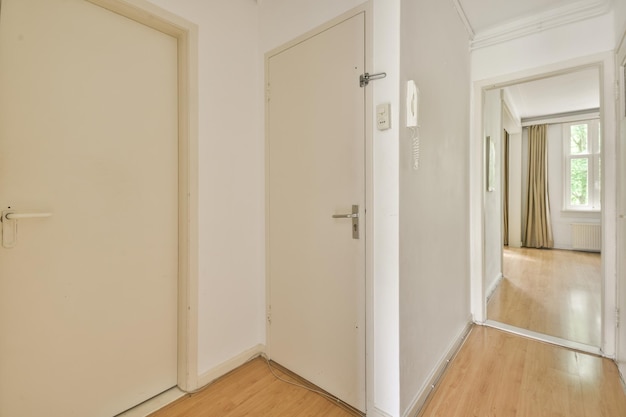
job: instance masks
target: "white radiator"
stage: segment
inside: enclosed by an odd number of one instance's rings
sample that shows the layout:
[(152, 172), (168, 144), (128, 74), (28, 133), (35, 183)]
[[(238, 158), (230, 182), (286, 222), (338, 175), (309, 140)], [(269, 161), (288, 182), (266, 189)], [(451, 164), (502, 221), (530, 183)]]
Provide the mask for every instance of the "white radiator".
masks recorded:
[(577, 250), (599, 252), (601, 251), (601, 224), (583, 223), (571, 223), (572, 249)]

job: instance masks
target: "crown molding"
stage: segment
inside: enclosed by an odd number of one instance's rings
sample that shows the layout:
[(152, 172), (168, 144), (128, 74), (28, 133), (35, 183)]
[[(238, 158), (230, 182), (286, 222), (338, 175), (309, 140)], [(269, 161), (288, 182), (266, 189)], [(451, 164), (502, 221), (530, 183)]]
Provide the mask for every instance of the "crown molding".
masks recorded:
[(474, 40), (475, 36), (475, 32), (469, 21), (465, 12), (459, 0), (453, 0), (453, 3), (456, 10), (467, 31), (470, 38), (470, 41)]
[[(525, 18), (516, 20), (476, 33), (470, 45), (472, 50), (489, 46), (536, 33), (568, 24), (581, 21), (606, 14), (612, 10), (612, 4), (611, 0), (581, 0), (561, 7), (555, 8), (539, 14)], [(454, 0), (456, 4), (459, 0)]]

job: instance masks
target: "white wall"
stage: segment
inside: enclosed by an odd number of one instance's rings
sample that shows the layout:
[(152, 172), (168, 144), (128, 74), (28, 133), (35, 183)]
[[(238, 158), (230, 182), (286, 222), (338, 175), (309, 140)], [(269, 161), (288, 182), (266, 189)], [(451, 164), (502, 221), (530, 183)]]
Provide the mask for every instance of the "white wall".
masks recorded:
[[(502, 235), (502, 164), (503, 144), (503, 128), (502, 113), (503, 105), (501, 89), (494, 89), (485, 92), (484, 103), (484, 127), (483, 140), (485, 148), (484, 155), (488, 153), (486, 138), (490, 137), (494, 144), (496, 158), (494, 162), (495, 172), (495, 182), (493, 191), (486, 191), (486, 181), (482, 191), (484, 198), (484, 269), (484, 283), (488, 296), (492, 293), (502, 274), (502, 248), (503, 244)], [(485, 177), (487, 171), (485, 168)]]
[(199, 28), (199, 271), (198, 373), (203, 375), (265, 340), (264, 307), (264, 165), (261, 115), (258, 111), (258, 94), (261, 76), (258, 72), (258, 23), (256, 2), (247, 0), (213, 1), (187, 0), (149, 0), (154, 4), (197, 24)]
[(420, 167), (416, 172), (412, 167), (412, 143), (410, 130), (401, 126), (399, 147), (400, 159), (400, 409), (403, 416), (414, 415), (424, 393), (428, 391), (430, 379), (470, 320), (469, 298), (468, 253), (467, 247), (469, 232), (467, 209), (469, 199), (468, 189), (469, 68), (468, 35), (451, 1), (403, 0), (401, 12), (401, 78), (400, 89), (403, 96), (400, 123), (405, 123), (404, 98), (407, 80), (414, 79), (421, 91), (420, 108)]
[[(370, 246), (373, 239), (369, 239), (368, 250), (372, 253), (368, 276), (368, 363), (367, 367), (368, 379), (368, 416), (398, 416), (399, 402), (398, 253), (398, 156), (397, 148), (399, 95), (398, 91), (399, 61), (399, 0), (372, 0), (373, 29), (373, 52), (369, 72), (387, 72), (387, 78), (370, 83), (367, 88), (373, 90), (373, 100), (375, 104), (386, 102), (391, 103), (392, 129), (382, 132), (374, 131), (372, 147), (369, 152), (373, 169), (369, 174), (370, 192), (368, 213), (369, 229), (375, 239), (374, 247)], [(259, 34), (261, 55), (363, 3), (359, 0), (263, 0), (259, 6), (260, 26)]]
[(616, 48), (620, 46), (620, 44), (626, 35), (626, 1), (620, 0), (614, 0), (613, 3), (614, 8), (615, 26), (615, 42)]
[[(602, 63), (601, 75), (604, 83), (602, 91), (603, 129), (605, 159), (603, 164), (605, 179), (603, 210), (603, 269), (605, 280), (604, 309), (604, 334), (603, 351), (608, 357), (615, 354), (615, 268), (616, 262), (615, 215), (615, 192), (616, 170), (615, 147), (615, 103), (612, 98), (615, 75), (613, 48), (615, 44), (614, 19), (613, 12), (598, 17), (540, 32), (532, 35), (473, 51), (471, 56), (473, 88), (471, 156), (472, 160), (470, 194), (479, 193), (481, 185), (479, 179), (482, 167), (479, 163), (482, 129), (482, 104), (480, 100), (482, 89), (501, 83), (512, 83), (518, 80), (538, 77), (543, 74), (556, 72), (584, 65)], [(472, 312), (478, 321), (484, 320), (484, 301), (481, 281), (484, 270), (481, 259), (483, 254), (482, 237), (478, 226), (473, 226), (470, 243), (472, 256)], [(472, 197), (470, 209), (471, 224), (480, 224), (481, 202)]]
[(612, 14), (607, 14), (584, 21), (562, 26), (517, 39), (472, 51), (472, 81), (490, 78), (569, 60), (575, 58), (612, 50), (614, 46), (614, 19)]

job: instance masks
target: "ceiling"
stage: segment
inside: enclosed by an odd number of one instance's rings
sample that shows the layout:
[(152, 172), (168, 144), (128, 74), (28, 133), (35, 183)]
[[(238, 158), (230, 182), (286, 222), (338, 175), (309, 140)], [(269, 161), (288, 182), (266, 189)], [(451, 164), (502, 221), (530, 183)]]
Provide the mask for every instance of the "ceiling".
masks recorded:
[[(534, 33), (540, 28), (544, 30), (550, 27), (555, 27), (571, 20), (582, 20), (606, 13), (611, 10), (614, 0), (454, 0), (461, 16), (472, 38), (472, 48), (478, 48), (516, 37)], [(567, 74), (543, 79), (507, 87), (505, 92), (515, 108), (511, 109), (521, 118), (530, 118), (600, 108), (600, 85), (598, 69), (594, 68)]]
[(525, 18), (542, 14), (547, 11), (561, 7), (573, 2), (570, 0), (458, 0), (475, 34), (477, 34), (496, 27), (506, 23)]
[(565, 15), (569, 19), (583, 18), (608, 12), (612, 7), (613, 0), (454, 0), (464, 17), (469, 30), (475, 38), (480, 38), (486, 34), (491, 34), (506, 31), (518, 30), (524, 27), (535, 28), (539, 26), (545, 29), (552, 24), (558, 24)]
[(593, 109), (598, 109), (600, 105), (600, 81), (598, 68), (592, 68), (524, 83), (516, 84), (505, 88), (508, 97), (512, 104), (513, 110), (521, 119), (532, 118), (542, 116), (576, 112)]

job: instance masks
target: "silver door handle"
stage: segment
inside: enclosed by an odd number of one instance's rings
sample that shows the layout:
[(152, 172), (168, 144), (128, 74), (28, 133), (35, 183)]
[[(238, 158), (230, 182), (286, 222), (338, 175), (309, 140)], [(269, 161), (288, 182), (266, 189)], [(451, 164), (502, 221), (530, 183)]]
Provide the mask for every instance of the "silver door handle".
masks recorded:
[(359, 214), (357, 213), (355, 214), (338, 214), (332, 215), (332, 218), (358, 218), (359, 216)]
[(8, 220), (13, 220), (31, 218), (40, 218), (51, 217), (53, 213), (23, 213), (9, 212), (5, 211), (4, 214), (4, 218)]
[(352, 235), (353, 239), (359, 239), (359, 205), (352, 205), (352, 213), (346, 214), (336, 214), (332, 215), (332, 218), (347, 218), (352, 219)]
[(2, 225), (2, 246), (6, 248), (12, 248), (16, 246), (17, 242), (17, 219), (44, 218), (52, 216), (52, 213), (40, 212), (24, 212), (20, 213), (13, 210), (4, 210), (1, 217)]

